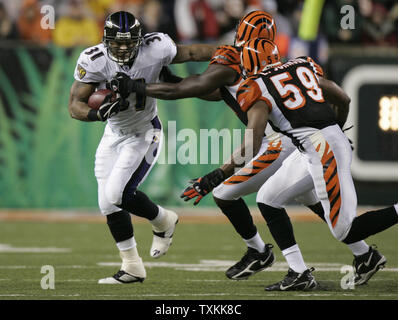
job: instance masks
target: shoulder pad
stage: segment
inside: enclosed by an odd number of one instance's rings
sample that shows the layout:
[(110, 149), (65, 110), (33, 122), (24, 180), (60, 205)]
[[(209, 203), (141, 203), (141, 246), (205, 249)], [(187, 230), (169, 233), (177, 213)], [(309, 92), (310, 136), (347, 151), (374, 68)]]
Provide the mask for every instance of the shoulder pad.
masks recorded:
[(79, 57), (78, 62), (80, 64), (86, 69), (91, 72), (95, 72), (99, 71), (104, 68), (107, 55), (106, 49), (101, 45), (95, 45), (97, 46), (90, 47), (82, 51), (82, 52)]
[(87, 82), (98, 82), (103, 80), (103, 70), (105, 69), (106, 63), (107, 54), (105, 48), (101, 45), (97, 45), (83, 50), (78, 59), (75, 71), (75, 79), (80, 81)]
[(160, 49), (172, 43), (175, 45), (173, 40), (166, 34), (158, 32), (152, 32), (154, 33), (149, 33), (144, 35), (143, 40), (143, 44), (146, 46), (153, 46)]
[(306, 60), (311, 66), (314, 72), (317, 76), (319, 76), (323, 77), (324, 75), (324, 73), (322, 67), (318, 64), (310, 57), (302, 57), (303, 59), (305, 58)]
[(239, 48), (232, 46), (228, 45), (224, 45), (219, 47), (218, 47), (210, 61), (210, 64), (214, 64), (231, 65), (235, 64), (239, 65), (240, 63), (240, 52)]

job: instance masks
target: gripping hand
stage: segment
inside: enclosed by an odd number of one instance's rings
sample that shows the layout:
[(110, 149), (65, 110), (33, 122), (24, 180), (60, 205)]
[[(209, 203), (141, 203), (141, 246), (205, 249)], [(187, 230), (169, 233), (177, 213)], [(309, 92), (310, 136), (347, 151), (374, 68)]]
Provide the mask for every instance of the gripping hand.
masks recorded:
[(194, 198), (196, 198), (194, 205), (197, 205), (203, 197), (209, 193), (223, 181), (225, 180), (225, 176), (223, 171), (219, 168), (215, 170), (200, 178), (191, 180), (189, 182), (190, 185), (184, 190), (180, 197), (184, 199), (184, 201), (188, 201)]
[(97, 116), (100, 121), (105, 121), (117, 114), (120, 110), (121, 104), (122, 99), (120, 97), (113, 101), (111, 101), (112, 95), (113, 94), (108, 94), (105, 98), (102, 104), (98, 110), (97, 112)]
[(112, 90), (119, 93), (123, 99), (125, 99), (132, 93), (137, 92), (135, 93), (145, 94), (145, 89), (146, 85), (144, 79), (138, 80), (134, 80), (130, 78), (127, 74), (121, 72), (117, 72), (110, 82), (110, 86)]

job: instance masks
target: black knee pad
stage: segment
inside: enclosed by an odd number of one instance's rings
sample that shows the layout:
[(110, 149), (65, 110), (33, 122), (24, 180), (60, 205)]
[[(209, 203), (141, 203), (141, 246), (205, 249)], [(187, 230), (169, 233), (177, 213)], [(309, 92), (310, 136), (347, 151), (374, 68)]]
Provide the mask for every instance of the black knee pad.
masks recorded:
[(289, 218), (287, 214), (285, 209), (281, 209), (272, 207), (262, 203), (257, 203), (258, 206), (263, 217), (267, 223), (267, 224), (271, 223), (276, 220)]
[(254, 224), (250, 211), (245, 202), (242, 198), (235, 200), (224, 200), (213, 197), (217, 205), (233, 225), (235, 229), (243, 239), (249, 239), (255, 236), (257, 232), (257, 228)]
[(120, 242), (131, 238), (134, 234), (133, 228), (130, 215), (127, 211), (122, 210), (108, 215), (106, 217), (108, 226), (115, 241)]
[(324, 221), (326, 222), (326, 220), (324, 216), (324, 210), (322, 205), (321, 202), (319, 202), (313, 205), (309, 205), (308, 208), (310, 209)]
[(159, 211), (158, 206), (150, 200), (148, 196), (144, 193), (138, 190), (132, 195), (128, 194), (123, 194), (122, 203), (119, 207), (133, 214), (150, 220), (155, 219)]
[(214, 196), (213, 197), (213, 198), (216, 204), (220, 209), (225, 208), (233, 207), (234, 206), (238, 203), (239, 203), (244, 200), (240, 198), (237, 200), (226, 200), (220, 199)]
[(292, 225), (289, 217), (285, 209), (280, 209), (272, 207), (262, 203), (258, 203), (258, 206), (262, 215), (267, 223), (269, 229), (280, 250), (286, 249), (296, 244)]

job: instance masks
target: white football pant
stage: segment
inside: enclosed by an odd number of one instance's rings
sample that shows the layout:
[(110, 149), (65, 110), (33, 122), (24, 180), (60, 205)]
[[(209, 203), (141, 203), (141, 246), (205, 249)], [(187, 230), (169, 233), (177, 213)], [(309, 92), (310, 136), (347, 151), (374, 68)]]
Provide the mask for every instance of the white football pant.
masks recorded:
[(95, 157), (95, 174), (98, 185), (98, 201), (100, 210), (103, 215), (107, 215), (122, 210), (116, 206), (121, 204), (123, 196), (133, 196), (139, 185), (144, 181), (156, 162), (159, 155), (163, 140), (163, 135), (161, 123), (157, 116), (147, 126), (140, 131), (124, 135), (119, 135), (115, 133), (107, 126), (97, 149)]

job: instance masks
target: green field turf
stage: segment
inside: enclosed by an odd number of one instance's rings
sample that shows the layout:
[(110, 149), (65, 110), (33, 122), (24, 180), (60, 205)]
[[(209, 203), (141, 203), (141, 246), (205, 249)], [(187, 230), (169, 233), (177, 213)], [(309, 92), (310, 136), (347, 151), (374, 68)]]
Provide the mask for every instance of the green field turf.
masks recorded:
[[(313, 222), (294, 222), (296, 239), (300, 245), (307, 265), (316, 267), (314, 274), (321, 286), (319, 290), (308, 292), (264, 292), (264, 286), (282, 279), (287, 270), (285, 262), (278, 249), (273, 248), (278, 262), (269, 270), (258, 273), (248, 280), (238, 281), (230, 281), (223, 275), (228, 266), (241, 257), (246, 249), (229, 224), (186, 223), (182, 220), (177, 227), (173, 244), (166, 256), (156, 260), (151, 258), (148, 253), (152, 238), (150, 224), (140, 222), (135, 224), (135, 234), (140, 254), (146, 264), (147, 278), (143, 283), (124, 285), (97, 285), (98, 278), (110, 276), (118, 270), (119, 256), (106, 225), (101, 223), (73, 222), (22, 222), (0, 221), (0, 299), (13, 300), (21, 299), (68, 300), (110, 300), (115, 299), (150, 300), (238, 300), (325, 299), (329, 300), (342, 299), (378, 299), (389, 300), (398, 298), (398, 258), (396, 244), (398, 227), (394, 227), (383, 233), (368, 239), (369, 244), (377, 244), (379, 249), (387, 258), (386, 269), (379, 271), (367, 285), (350, 290), (343, 290), (340, 285), (340, 280), (344, 274), (340, 273), (340, 266), (352, 264), (352, 256), (349, 250), (331, 236), (325, 224)], [(55, 271), (55, 289), (41, 289), (42, 272), (41, 267), (45, 265), (52, 265)], [(264, 225), (259, 225), (259, 229), (265, 240), (274, 244)], [(41, 250), (54, 250), (57, 247), (59, 252), (37, 252)]]

